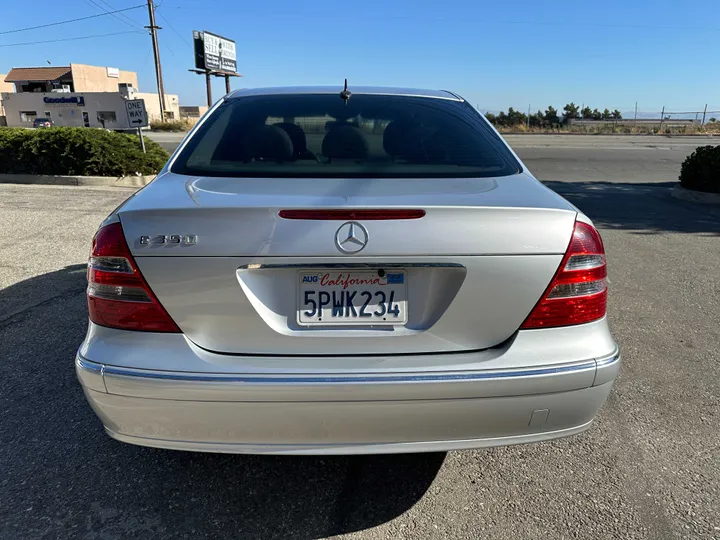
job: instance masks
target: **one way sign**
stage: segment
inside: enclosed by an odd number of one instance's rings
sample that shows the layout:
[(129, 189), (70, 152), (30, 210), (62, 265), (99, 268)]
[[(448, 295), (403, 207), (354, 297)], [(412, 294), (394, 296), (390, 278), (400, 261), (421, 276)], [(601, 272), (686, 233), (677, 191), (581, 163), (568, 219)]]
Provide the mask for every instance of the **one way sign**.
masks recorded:
[(138, 128), (148, 126), (148, 118), (143, 99), (126, 100), (126, 110), (129, 126), (133, 128)]

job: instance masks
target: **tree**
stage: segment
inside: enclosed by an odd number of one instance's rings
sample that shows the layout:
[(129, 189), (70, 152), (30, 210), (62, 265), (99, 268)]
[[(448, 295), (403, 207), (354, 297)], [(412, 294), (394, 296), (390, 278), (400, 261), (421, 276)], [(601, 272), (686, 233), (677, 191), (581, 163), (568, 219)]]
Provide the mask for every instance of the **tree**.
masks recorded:
[(507, 116), (504, 111), (502, 111), (498, 114), (497, 119), (497, 125), (503, 127), (508, 126), (508, 121)]
[(581, 115), (583, 119), (591, 119), (593, 118), (593, 114), (592, 110), (588, 107), (584, 107), (581, 112)]
[(595, 120), (601, 120), (602, 118), (602, 114), (597, 108), (593, 110), (592, 115), (592, 119)]
[(550, 105), (546, 110), (544, 116), (545, 121), (551, 125), (559, 124), (559, 118), (557, 114), (557, 110)]
[(564, 113), (564, 117), (567, 119), (574, 119), (579, 118), (579, 107), (572, 102), (565, 105), (563, 109)]
[(619, 110), (615, 109), (611, 114), (611, 118), (614, 120), (622, 120), (622, 115)]
[(717, 122), (717, 119), (715, 117), (711, 117), (709, 120), (709, 123), (713, 123)]
[(490, 112), (486, 112), (485, 115), (486, 118), (491, 124), (496, 125), (497, 123), (497, 119), (496, 115)]
[(605, 120), (609, 120), (612, 118), (611, 115), (610, 111), (606, 108), (603, 112), (602, 115), (602, 119)]
[(529, 118), (529, 122), (531, 127), (544, 127), (545, 123), (544, 113), (539, 110), (535, 114), (531, 114)]
[(519, 111), (515, 111), (511, 106), (508, 110), (507, 117), (508, 126), (514, 126), (523, 125), (528, 121), (527, 115)]

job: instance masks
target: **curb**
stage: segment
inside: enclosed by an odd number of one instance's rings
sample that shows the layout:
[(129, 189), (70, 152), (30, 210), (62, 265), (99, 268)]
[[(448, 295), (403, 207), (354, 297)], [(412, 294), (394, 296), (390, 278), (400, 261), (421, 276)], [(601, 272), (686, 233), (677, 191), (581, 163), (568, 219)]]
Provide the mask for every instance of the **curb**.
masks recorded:
[(690, 202), (708, 204), (720, 204), (720, 193), (709, 193), (689, 190), (677, 184), (671, 191), (671, 196), (677, 199)]
[(156, 175), (117, 177), (87, 176), (34, 175), (30, 174), (0, 174), (0, 184), (10, 183), (11, 184), (34, 184), (68, 186), (104, 186), (127, 187), (141, 187), (146, 185), (154, 179)]

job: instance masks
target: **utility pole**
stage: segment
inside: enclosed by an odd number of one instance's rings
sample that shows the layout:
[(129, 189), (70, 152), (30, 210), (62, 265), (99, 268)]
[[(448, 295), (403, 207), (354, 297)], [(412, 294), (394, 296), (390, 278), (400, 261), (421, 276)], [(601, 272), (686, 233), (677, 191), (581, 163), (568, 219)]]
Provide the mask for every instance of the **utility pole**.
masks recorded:
[(637, 122), (637, 102), (635, 102), (634, 118), (633, 127), (635, 127)]
[(661, 114), (661, 117), (659, 131), (661, 131), (664, 120), (665, 112), (665, 106), (663, 106)]
[(707, 104), (705, 104), (705, 106), (703, 114), (702, 121), (701, 125), (704, 126), (706, 117), (707, 109)]
[(531, 104), (528, 105), (527, 123), (527, 128), (529, 132), (530, 124), (530, 118)]
[(157, 37), (157, 30), (162, 28), (157, 26), (155, 20), (155, 14), (153, 0), (148, 0), (148, 8), (150, 24), (151, 25), (144, 27), (150, 29), (154, 56), (156, 77), (159, 97), (161, 120), (165, 121), (165, 102), (164, 87), (163, 83), (159, 49)]

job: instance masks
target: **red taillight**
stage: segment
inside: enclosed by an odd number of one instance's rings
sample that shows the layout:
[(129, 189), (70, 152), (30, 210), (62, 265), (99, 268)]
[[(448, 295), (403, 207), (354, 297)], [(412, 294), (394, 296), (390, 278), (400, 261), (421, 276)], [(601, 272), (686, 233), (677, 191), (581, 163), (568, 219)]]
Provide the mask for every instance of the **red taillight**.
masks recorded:
[(355, 210), (281, 210), (278, 215), (284, 219), (307, 220), (385, 220), (418, 219), (424, 217), (426, 213), (423, 209), (403, 209), (393, 210), (373, 209), (359, 210)]
[(602, 318), (606, 312), (607, 293), (606, 278), (606, 264), (604, 248), (600, 235), (593, 226), (581, 222), (576, 222), (571, 242), (559, 268), (545, 293), (521, 327), (525, 329), (555, 327), (586, 323)]
[(88, 287), (87, 291), (89, 314), (91, 321), (99, 325), (127, 330), (161, 332), (181, 332), (152, 292), (136, 265), (130, 252), (120, 223), (112, 223), (99, 230), (94, 237), (88, 268)]

